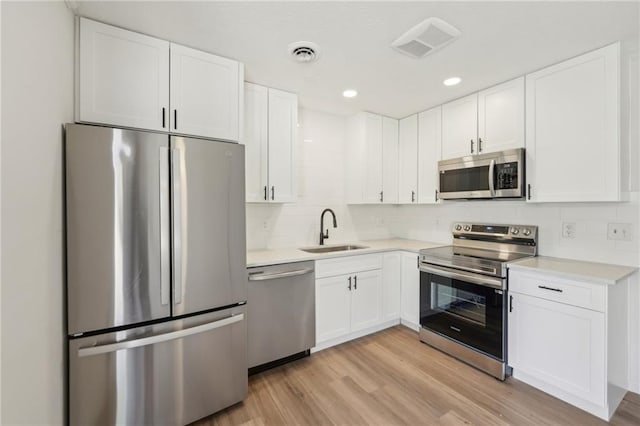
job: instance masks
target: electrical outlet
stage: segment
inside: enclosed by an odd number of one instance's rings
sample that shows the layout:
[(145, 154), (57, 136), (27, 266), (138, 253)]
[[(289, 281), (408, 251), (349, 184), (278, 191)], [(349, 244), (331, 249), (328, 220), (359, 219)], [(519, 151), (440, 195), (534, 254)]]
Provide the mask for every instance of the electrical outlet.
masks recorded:
[(263, 223), (263, 230), (269, 230), (269, 222), (266, 220), (264, 220)]
[(562, 227), (562, 234), (563, 238), (574, 239), (576, 236), (576, 224), (573, 222), (563, 222)]
[(628, 223), (608, 223), (607, 233), (607, 237), (609, 240), (613, 240), (632, 241), (632, 225)]

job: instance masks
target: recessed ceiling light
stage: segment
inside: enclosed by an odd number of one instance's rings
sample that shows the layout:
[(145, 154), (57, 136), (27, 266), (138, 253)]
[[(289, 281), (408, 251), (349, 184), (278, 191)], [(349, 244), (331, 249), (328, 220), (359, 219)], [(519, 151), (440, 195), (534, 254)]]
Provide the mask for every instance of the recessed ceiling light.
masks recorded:
[(352, 98), (356, 96), (357, 96), (358, 92), (356, 90), (352, 89), (346, 89), (348, 90), (344, 90), (343, 93), (342, 93), (345, 98)]
[(452, 77), (443, 81), (443, 84), (446, 86), (453, 86), (458, 84), (461, 82), (461, 78), (459, 77)]

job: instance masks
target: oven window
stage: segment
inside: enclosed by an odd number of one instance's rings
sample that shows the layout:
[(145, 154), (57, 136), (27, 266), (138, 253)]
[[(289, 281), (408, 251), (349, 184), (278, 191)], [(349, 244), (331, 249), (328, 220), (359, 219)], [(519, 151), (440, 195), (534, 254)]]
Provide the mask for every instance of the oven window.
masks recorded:
[(507, 295), (504, 291), (497, 289), (447, 277), (432, 273), (420, 272), (420, 325), (424, 328), (438, 333), (501, 360), (504, 360), (504, 337), (506, 318), (506, 314), (503, 309)]
[(440, 173), (440, 192), (455, 192), (470, 191), (489, 190), (489, 184), (488, 180), (489, 172), (489, 165), (483, 166), (451, 170), (447, 170)]
[(483, 327), (486, 327), (486, 299), (483, 295), (432, 282), (431, 287), (434, 296), (431, 299), (431, 310), (441, 310), (464, 320), (469, 321)]

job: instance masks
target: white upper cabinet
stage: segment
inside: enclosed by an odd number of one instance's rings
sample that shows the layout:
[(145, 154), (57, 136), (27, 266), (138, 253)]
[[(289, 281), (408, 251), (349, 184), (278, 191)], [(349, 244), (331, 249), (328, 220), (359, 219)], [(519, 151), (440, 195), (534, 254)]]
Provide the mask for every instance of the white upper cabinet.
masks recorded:
[(79, 18), (79, 30), (77, 64), (76, 121), (161, 131), (233, 141), (239, 141), (240, 117), (240, 102), (244, 68), (238, 62), (130, 31), (97, 22), (84, 18)]
[[(347, 181), (347, 198), (349, 204), (378, 204), (385, 201), (383, 186), (383, 117), (374, 113), (362, 112), (349, 119), (348, 139), (346, 148), (347, 156), (345, 164)], [(388, 123), (384, 135), (387, 139), (386, 147), (388, 153), (393, 143), (392, 136), (395, 130)], [(387, 162), (386, 167), (392, 170)], [(386, 186), (393, 186), (392, 182)]]
[(418, 164), (418, 115), (414, 114), (399, 121), (399, 193), (398, 202), (402, 204), (409, 204), (417, 202)]
[(526, 75), (526, 131), (528, 200), (535, 202), (563, 202), (620, 201), (620, 148), (619, 133), (620, 111), (619, 67), (620, 47), (617, 43)]
[(269, 199), (267, 195), (268, 181), (268, 88), (263, 86), (245, 82), (244, 91), (244, 133), (242, 142), (245, 146), (245, 168), (246, 202), (265, 202)]
[(438, 203), (438, 193), (439, 179), (437, 163), (441, 156), (441, 121), (442, 123), (441, 106), (427, 110), (418, 114), (418, 202), (422, 204)]
[(391, 204), (398, 203), (398, 140), (399, 125), (398, 120), (386, 117), (382, 117), (382, 197), (382, 202), (386, 204)]
[(442, 110), (442, 159), (446, 159), (524, 147), (524, 78), (520, 77), (443, 105)]
[(277, 202), (293, 202), (296, 198), (295, 172), (296, 172), (295, 158), (297, 135), (297, 98), (295, 94), (269, 88), (268, 117), (268, 149), (270, 200)]
[(525, 147), (525, 125), (524, 76), (490, 88), (478, 93), (478, 153), (493, 152), (510, 149)]
[(442, 105), (442, 159), (454, 158), (473, 154), (477, 153), (477, 103), (478, 99), (477, 94), (473, 94), (446, 104)]
[(82, 122), (100, 123), (128, 127), (165, 131), (169, 129), (169, 42), (128, 31), (83, 18), (79, 18), (78, 68), (76, 99), (76, 120)]
[(226, 140), (235, 141), (239, 140), (239, 102), (242, 67), (238, 62), (200, 51), (171, 43), (170, 77), (171, 111), (170, 120), (172, 132), (202, 136)]
[(294, 94), (250, 83), (245, 83), (244, 92), (244, 134), (242, 142), (245, 146), (246, 182), (246, 202), (293, 202), (296, 198), (295, 162), (297, 133), (297, 96)]

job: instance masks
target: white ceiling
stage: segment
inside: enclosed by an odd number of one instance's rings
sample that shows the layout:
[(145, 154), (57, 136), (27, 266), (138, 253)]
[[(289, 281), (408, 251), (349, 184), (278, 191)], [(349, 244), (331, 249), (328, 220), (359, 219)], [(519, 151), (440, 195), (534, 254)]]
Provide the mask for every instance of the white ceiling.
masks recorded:
[[(631, 2), (347, 2), (150, 2), (92, 1), (76, 2), (80, 15), (235, 59), (245, 63), (245, 80), (298, 93), (301, 107), (347, 115), (362, 110), (400, 118), (618, 40), (638, 40), (639, 2)], [(460, 38), (443, 49), (421, 59), (407, 57), (390, 48), (390, 43), (407, 30), (428, 17), (439, 17), (462, 31)], [(299, 64), (288, 57), (287, 44), (300, 40), (314, 41), (322, 49), (317, 63)], [(464, 80), (457, 87), (444, 87), (442, 81), (449, 76), (459, 76)], [(345, 88), (356, 88), (360, 95), (354, 99), (345, 99), (340, 95)], [(637, 56), (637, 42), (631, 47)]]

